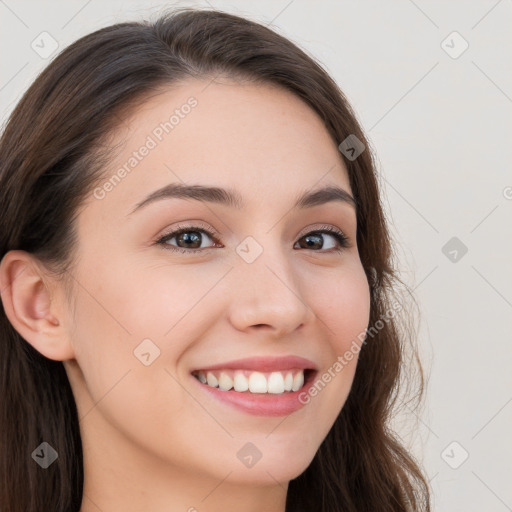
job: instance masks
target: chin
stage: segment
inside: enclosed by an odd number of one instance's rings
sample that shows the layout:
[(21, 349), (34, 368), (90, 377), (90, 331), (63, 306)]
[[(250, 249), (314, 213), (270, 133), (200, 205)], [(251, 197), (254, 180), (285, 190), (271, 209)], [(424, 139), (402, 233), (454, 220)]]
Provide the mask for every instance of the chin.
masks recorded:
[[(310, 464), (313, 459), (316, 452), (311, 453), (307, 458), (304, 452), (299, 446), (293, 455), (285, 451), (276, 450), (271, 456), (266, 457), (262, 454), (261, 459), (256, 462), (252, 467), (244, 467), (242, 463), (235, 469), (228, 479), (233, 483), (250, 484), (256, 486), (261, 486), (276, 485), (278, 481), (281, 485), (294, 479), (304, 472)], [(226, 468), (226, 473), (231, 469)]]

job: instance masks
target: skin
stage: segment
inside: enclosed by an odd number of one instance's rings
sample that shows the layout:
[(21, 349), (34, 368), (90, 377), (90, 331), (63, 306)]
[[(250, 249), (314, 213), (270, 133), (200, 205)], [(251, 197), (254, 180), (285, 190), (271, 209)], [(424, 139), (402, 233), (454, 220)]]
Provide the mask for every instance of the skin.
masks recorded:
[[(194, 95), (199, 104), (118, 184), (101, 200), (90, 194), (77, 219), (79, 261), (72, 270), (73, 304), (66, 300), (62, 282), (52, 276), (31, 255), (19, 250), (7, 253), (0, 267), (2, 298), (8, 318), (21, 335), (47, 358), (63, 361), (77, 402), (84, 452), (85, 485), (82, 512), (141, 511), (284, 511), (288, 482), (306, 470), (344, 404), (353, 381), (357, 354), (308, 405), (284, 418), (249, 415), (211, 398), (189, 374), (193, 369), (244, 357), (298, 355), (313, 360), (324, 374), (369, 324), (370, 293), (356, 245), (356, 217), (354, 208), (342, 202), (331, 202), (302, 210), (291, 210), (296, 198), (302, 192), (332, 184), (352, 193), (341, 155), (317, 114), (293, 94), (270, 85), (239, 83), (224, 78), (220, 83), (191, 79), (150, 98), (127, 118), (113, 137), (124, 144), (104, 176), (107, 180), (142, 145), (155, 127)], [(156, 189), (175, 181), (236, 189), (247, 204), (242, 210), (219, 204), (174, 198), (155, 202), (130, 215), (135, 205)], [(197, 225), (218, 232), (220, 247), (202, 231), (201, 254), (173, 252), (177, 238), (160, 247), (154, 242), (179, 224)], [(300, 248), (298, 241), (324, 224), (339, 228), (349, 239), (350, 247), (332, 252), (339, 244), (331, 234), (320, 235), (326, 248)], [(146, 367), (132, 351), (147, 337), (160, 349), (160, 356)], [(249, 235), (264, 249), (250, 265), (234, 250)], [(236, 453), (249, 441), (261, 451), (263, 457), (250, 469), (240, 462)]]

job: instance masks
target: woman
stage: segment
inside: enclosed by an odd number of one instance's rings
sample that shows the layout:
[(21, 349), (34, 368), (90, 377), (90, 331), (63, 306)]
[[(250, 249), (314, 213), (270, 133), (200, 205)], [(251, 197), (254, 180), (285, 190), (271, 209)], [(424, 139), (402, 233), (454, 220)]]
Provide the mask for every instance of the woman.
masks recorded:
[(395, 316), (404, 306), (391, 300), (395, 277), (390, 241), (379, 196), (375, 169), (368, 143), (345, 97), (325, 71), (294, 44), (264, 26), (227, 13), (181, 9), (152, 22), (122, 23), (96, 31), (66, 48), (40, 75), (16, 107), (0, 140), (1, 267), (1, 468), (0, 507), (2, 511), (219, 511), (390, 511), (429, 510), (429, 489), (422, 470), (393, 434), (388, 424), (402, 369), (403, 341), (408, 335)]

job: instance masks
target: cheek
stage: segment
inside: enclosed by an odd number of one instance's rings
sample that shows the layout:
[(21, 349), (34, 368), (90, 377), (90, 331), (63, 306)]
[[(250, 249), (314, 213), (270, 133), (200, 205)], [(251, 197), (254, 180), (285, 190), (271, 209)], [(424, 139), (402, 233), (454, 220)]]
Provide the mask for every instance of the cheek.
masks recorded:
[[(83, 287), (79, 291), (79, 298), (76, 309), (81, 315), (81, 329), (95, 334), (88, 340), (95, 345), (101, 343), (104, 349), (111, 347), (120, 354), (124, 351), (133, 351), (142, 340), (149, 338), (162, 350), (168, 345), (178, 349), (173, 335), (178, 329), (181, 333), (193, 324), (189, 315), (218, 277), (210, 271), (203, 277), (200, 272), (193, 272), (189, 269), (185, 270), (178, 266), (171, 268), (167, 265), (153, 266), (149, 268), (139, 265), (114, 265), (98, 262), (89, 266), (96, 269), (93, 276), (82, 276)], [(194, 325), (202, 319), (194, 316)]]
[(322, 370), (317, 376), (301, 399), (308, 403), (315, 404), (319, 418), (323, 418), (324, 436), (332, 425), (342, 408), (350, 391), (355, 373), (360, 349), (369, 323), (370, 313), (370, 292), (365, 273), (361, 266), (354, 266), (328, 280), (311, 297), (315, 313), (319, 320), (318, 326), (323, 329), (328, 343), (325, 347)]
[[(138, 378), (139, 384), (132, 391), (134, 403), (143, 404), (143, 397), (153, 395), (155, 389), (169, 388), (170, 395), (154, 398), (169, 406), (173, 396), (181, 396), (174, 380), (165, 372), (166, 368), (174, 375), (182, 356), (193, 342), (203, 334), (212, 318), (211, 303), (204, 299), (209, 289), (213, 287), (220, 274), (209, 269), (194, 271), (177, 266), (162, 265), (149, 267), (142, 264), (112, 265), (109, 261), (95, 260), (82, 268), (95, 268), (95, 273), (88, 273), (82, 269), (76, 295), (76, 316), (72, 338), (79, 365), (84, 375), (84, 385), (95, 402), (122, 377), (123, 383), (116, 392), (122, 394), (121, 388), (128, 388), (127, 382)], [(173, 403), (174, 410), (181, 408), (181, 403)], [(211, 306), (205, 311), (207, 302)]]
[(323, 321), (332, 349), (339, 355), (346, 351), (352, 344), (354, 340), (360, 345), (369, 322), (370, 314), (370, 292), (367, 280), (362, 267), (351, 267), (332, 278), (324, 280), (324, 285), (314, 293), (315, 314)]
[[(73, 334), (73, 343), (76, 349), (76, 357), (81, 373), (74, 389), (78, 396), (79, 416), (91, 424), (105, 421), (116, 430), (125, 433), (133, 442), (146, 444), (145, 433), (151, 431), (145, 448), (154, 449), (151, 440), (155, 437), (161, 440), (184, 409), (190, 406), (181, 386), (175, 378), (175, 366), (187, 346), (187, 338), (182, 327), (187, 326), (187, 322), (177, 322), (184, 315), (184, 304), (180, 297), (187, 284), (176, 274), (173, 289), (167, 289), (166, 283), (146, 280), (145, 276), (119, 269), (114, 273), (111, 267), (109, 273), (98, 271), (86, 281), (84, 276), (80, 279), (82, 286), (76, 296), (76, 321)], [(176, 323), (175, 329), (164, 335)], [(102, 444), (102, 439), (97, 439), (98, 445)]]
[(191, 267), (169, 264), (161, 264), (148, 267), (141, 264), (126, 272), (130, 279), (110, 283), (109, 302), (119, 305), (118, 314), (130, 331), (140, 338), (151, 337), (162, 341), (164, 346), (173, 339), (172, 344), (176, 348), (176, 332), (180, 332), (179, 339), (186, 339), (185, 334), (192, 329), (191, 334), (201, 326), (203, 315), (193, 314), (202, 310), (203, 303), (208, 301), (211, 297), (206, 297), (225, 270), (206, 266), (195, 269)]

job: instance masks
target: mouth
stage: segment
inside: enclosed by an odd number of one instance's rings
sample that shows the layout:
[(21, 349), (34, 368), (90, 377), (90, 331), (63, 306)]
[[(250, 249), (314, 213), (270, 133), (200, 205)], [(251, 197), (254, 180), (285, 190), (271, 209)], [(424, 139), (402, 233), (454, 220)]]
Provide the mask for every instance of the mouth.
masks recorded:
[(227, 369), (213, 369), (195, 370), (191, 372), (192, 376), (202, 384), (206, 386), (228, 392), (233, 392), (242, 394), (267, 395), (280, 395), (294, 393), (298, 392), (309, 385), (317, 372), (314, 368), (295, 368), (279, 370), (270, 372), (254, 371), (246, 369)]

